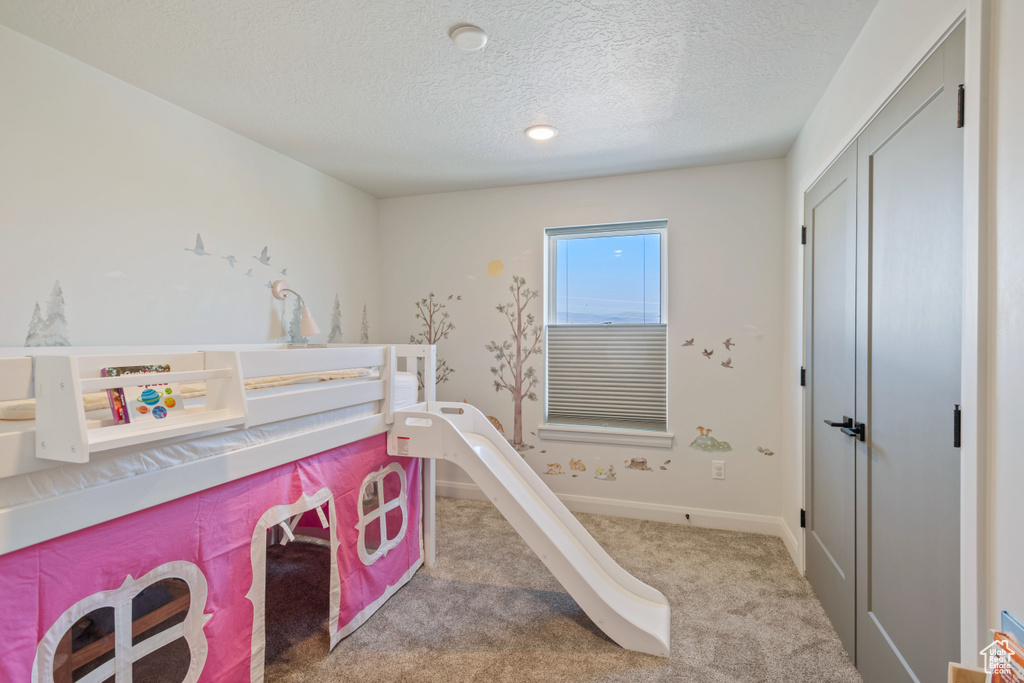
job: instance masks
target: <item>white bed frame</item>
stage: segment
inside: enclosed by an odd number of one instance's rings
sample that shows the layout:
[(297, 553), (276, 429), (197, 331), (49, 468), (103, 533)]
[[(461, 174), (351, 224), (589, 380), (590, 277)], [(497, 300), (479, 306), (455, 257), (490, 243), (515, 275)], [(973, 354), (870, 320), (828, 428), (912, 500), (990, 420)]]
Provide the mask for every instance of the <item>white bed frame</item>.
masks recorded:
[[(0, 349), (0, 401), (36, 398), (36, 428), (6, 433), (0, 425), (0, 478), (102, 458), (224, 430), (241, 429), (375, 401), (382, 407), (378, 412), (343, 423), (306, 431), (292, 436), (84, 488), (47, 499), (11, 506), (0, 499), (0, 555), (387, 431), (392, 425), (396, 408), (393, 389), (396, 371), (422, 372), (424, 383), (422, 400), (434, 401), (435, 348), (421, 345), (330, 345), (314, 347), (262, 345), (227, 347), (34, 348)], [(99, 371), (104, 367), (169, 363), (174, 371), (161, 375), (161, 382), (206, 382), (205, 409), (155, 423), (88, 427), (81, 394), (122, 386), (140, 386), (152, 380), (143, 375), (102, 378)], [(245, 395), (245, 378), (363, 368), (378, 367), (379, 378), (356, 382), (323, 382), (294, 385), (283, 393)], [(434, 563), (434, 460), (422, 460), (423, 559), (428, 566)]]

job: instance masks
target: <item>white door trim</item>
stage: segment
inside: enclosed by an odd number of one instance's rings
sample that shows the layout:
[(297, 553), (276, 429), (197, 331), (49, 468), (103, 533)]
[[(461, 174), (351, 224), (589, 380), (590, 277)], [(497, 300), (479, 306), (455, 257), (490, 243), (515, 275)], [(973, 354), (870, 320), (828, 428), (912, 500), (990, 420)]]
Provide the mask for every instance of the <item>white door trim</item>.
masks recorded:
[(966, 10), (963, 235), (963, 273), (961, 390), (962, 396), (961, 452), (961, 663), (976, 664), (980, 661), (979, 651), (988, 642), (987, 551), (987, 504), (986, 467), (987, 453), (988, 331), (989, 223), (991, 196), (989, 181), (989, 76), (991, 0), (967, 0)]

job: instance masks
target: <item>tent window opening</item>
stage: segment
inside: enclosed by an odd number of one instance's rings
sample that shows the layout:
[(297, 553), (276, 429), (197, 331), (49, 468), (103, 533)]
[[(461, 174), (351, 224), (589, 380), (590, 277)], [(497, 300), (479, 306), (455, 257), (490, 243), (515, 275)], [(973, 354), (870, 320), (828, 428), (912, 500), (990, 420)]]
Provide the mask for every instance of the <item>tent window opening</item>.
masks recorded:
[(358, 550), (361, 561), (366, 565), (371, 565), (400, 543), (404, 537), (408, 524), (408, 494), (405, 470), (395, 462), (377, 471), (367, 476), (362, 485), (358, 510), (359, 516), (358, 528), (359, 532), (359, 541)]
[[(42, 638), (38, 645), (32, 680), (50, 680), (59, 683), (142, 680), (177, 683), (199, 674), (205, 661), (205, 638), (202, 634), (204, 620), (202, 611), (206, 601), (206, 582), (197, 566), (187, 562), (179, 561), (161, 565), (139, 579), (128, 578), (117, 588), (87, 596), (64, 612)], [(52, 658), (45, 656), (40, 653), (52, 653)]]

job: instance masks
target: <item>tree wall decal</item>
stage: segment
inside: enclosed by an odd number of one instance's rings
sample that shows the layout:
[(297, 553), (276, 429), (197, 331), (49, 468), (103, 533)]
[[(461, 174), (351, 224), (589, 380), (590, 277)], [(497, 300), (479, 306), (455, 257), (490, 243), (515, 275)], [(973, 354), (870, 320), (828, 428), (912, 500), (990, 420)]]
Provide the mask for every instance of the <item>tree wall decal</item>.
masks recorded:
[(538, 291), (527, 288), (525, 278), (514, 275), (509, 290), (513, 298), (511, 302), (496, 306), (497, 310), (505, 316), (510, 326), (511, 336), (501, 343), (492, 341), (485, 348), (493, 353), (498, 365), (491, 368), (491, 373), (495, 376), (494, 385), (496, 393), (504, 389), (512, 395), (514, 412), (512, 445), (520, 450), (524, 449), (522, 437), (522, 404), (524, 399), (536, 402), (537, 396), (533, 390), (538, 381), (535, 368), (526, 364), (534, 354), (541, 354), (542, 328), (535, 324), (535, 315), (526, 311), (530, 303), (539, 296)]
[(68, 336), (66, 319), (64, 309), (63, 291), (59, 281), (56, 281), (47, 305), (47, 313), (45, 318), (41, 317), (38, 301), (35, 306), (26, 339), (25, 346), (29, 347), (48, 346), (69, 346), (70, 342)]
[[(432, 291), (428, 297), (415, 302), (416, 312), (415, 318), (421, 321), (422, 331), (418, 334), (410, 336), (410, 343), (417, 344), (435, 345), (442, 339), (447, 339), (451, 331), (455, 328), (446, 309), (446, 302), (436, 298)], [(455, 371), (446, 361), (438, 356), (436, 360), (435, 375), (435, 385), (448, 381), (449, 376)], [(418, 372), (419, 384), (423, 387), (423, 377)], [(449, 295), (447, 300), (452, 300), (455, 295)]]
[(26, 338), (25, 347), (41, 346), (41, 331), (44, 323), (41, 314), (40, 306), (37, 300), (35, 303)]
[(309, 339), (301, 334), (301, 311), (302, 307), (297, 298), (293, 305), (292, 310), (291, 319), (288, 325), (287, 330), (288, 343), (295, 344), (305, 344), (309, 343)]
[(331, 320), (332, 326), (328, 338), (327, 343), (343, 343), (343, 334), (341, 326), (342, 319), (339, 296), (336, 294)]
[(367, 313), (367, 307), (364, 303), (362, 314), (361, 328), (360, 343), (365, 344), (369, 344), (369, 325)]

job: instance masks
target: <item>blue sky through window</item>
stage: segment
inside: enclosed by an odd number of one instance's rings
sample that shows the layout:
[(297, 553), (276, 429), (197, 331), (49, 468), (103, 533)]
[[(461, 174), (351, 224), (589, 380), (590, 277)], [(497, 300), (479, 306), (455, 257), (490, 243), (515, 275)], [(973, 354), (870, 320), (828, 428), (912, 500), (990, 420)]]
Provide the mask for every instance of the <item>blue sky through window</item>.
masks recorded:
[(558, 240), (556, 249), (555, 322), (560, 324), (643, 323), (660, 323), (661, 265), (661, 245), (660, 234), (652, 234), (584, 237)]

